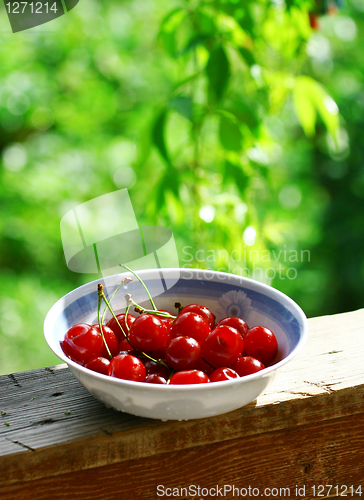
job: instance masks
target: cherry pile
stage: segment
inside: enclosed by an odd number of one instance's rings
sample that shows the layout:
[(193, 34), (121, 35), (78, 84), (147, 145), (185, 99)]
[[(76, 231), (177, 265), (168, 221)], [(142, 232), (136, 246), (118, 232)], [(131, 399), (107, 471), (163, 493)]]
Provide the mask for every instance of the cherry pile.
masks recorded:
[[(176, 316), (167, 311), (157, 309), (149, 293), (152, 309), (148, 310), (141, 307), (127, 294), (128, 306), (125, 313), (115, 315), (110, 305), (111, 300), (106, 299), (101, 284), (98, 288), (99, 299), (98, 324), (91, 325), (83, 323), (76, 324), (67, 331), (60, 345), (67, 357), (89, 369), (111, 377), (147, 383), (176, 385), (183, 384), (194, 384), (223, 381), (241, 377), (257, 372), (274, 362), (278, 351), (278, 345), (274, 333), (266, 327), (260, 326), (249, 327), (243, 319), (236, 317), (227, 317), (216, 323), (215, 315), (205, 306), (198, 304), (191, 304), (184, 307), (177, 303), (178, 314)], [(104, 325), (100, 313), (100, 306), (102, 299), (112, 314), (112, 318)], [(139, 315), (128, 313), (131, 305)], [(131, 279), (126, 278), (116, 292)], [(134, 272), (127, 268), (136, 276), (147, 290), (143, 282)]]

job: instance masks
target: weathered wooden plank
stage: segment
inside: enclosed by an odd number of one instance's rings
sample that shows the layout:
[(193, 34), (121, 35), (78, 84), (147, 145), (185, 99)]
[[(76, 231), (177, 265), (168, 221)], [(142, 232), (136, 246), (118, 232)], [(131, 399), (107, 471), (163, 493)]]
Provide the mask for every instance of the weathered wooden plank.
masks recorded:
[[(263, 497), (265, 488), (281, 490), (281, 495), (274, 494), (274, 498), (301, 498), (313, 500), (312, 487), (321, 485), (354, 486), (354, 491), (361, 485), (364, 490), (363, 477), (364, 447), (354, 437), (362, 433), (362, 418), (357, 416), (331, 420), (316, 426), (313, 433), (311, 424), (291, 429), (252, 435), (247, 437), (200, 446), (180, 452), (174, 451), (160, 455), (75, 472), (7, 486), (1, 489), (2, 499), (28, 500), (30, 490), (33, 497), (42, 500), (67, 498), (97, 500), (116, 500), (127, 498), (133, 500), (147, 500), (158, 498), (156, 493), (171, 488), (188, 488), (187, 493), (193, 485), (206, 489), (228, 486), (241, 489), (250, 487), (259, 490), (259, 494), (241, 495), (247, 497)], [(202, 495), (191, 494), (177, 498), (200, 499)], [(211, 496), (203, 494), (204, 498), (215, 499), (214, 489)], [(360, 498), (360, 495), (348, 495), (352, 498)], [(338, 498), (334, 489), (331, 497)], [(300, 488), (301, 494), (296, 493), (296, 487)], [(224, 498), (234, 498), (230, 493)], [(319, 498), (328, 498), (325, 494)]]
[[(62, 366), (0, 377), (0, 410), (7, 411), (0, 419), (0, 491), (16, 492), (19, 484), (34, 479), (31, 486), (52, 484), (56, 489), (56, 476), (79, 478), (79, 484), (96, 471), (129, 471), (143, 463), (148, 467), (163, 462), (163, 457), (178, 452), (181, 459), (204, 449), (208, 455), (212, 449), (230, 450), (229, 457), (236, 447), (236, 443), (251, 443), (250, 454), (245, 456), (239, 445), (238, 456), (249, 466), (260, 457), (258, 446), (262, 446), (269, 457), (272, 452), (272, 444), (276, 438), (284, 440), (295, 433), (301, 436), (302, 453), (306, 453), (305, 437), (325, 450), (329, 450), (347, 476), (340, 476), (364, 481), (364, 472), (351, 476), (343, 461), (364, 446), (363, 439), (356, 429), (363, 425), (364, 405), (364, 376), (362, 368), (364, 349), (364, 310), (309, 320), (310, 336), (305, 350), (281, 372), (269, 390), (256, 401), (239, 410), (214, 418), (185, 422), (162, 422), (130, 416), (106, 408), (85, 391), (68, 369)], [(333, 428), (336, 433), (345, 422), (346, 439), (328, 440), (329, 435), (323, 430)], [(321, 458), (323, 475), (331, 466), (326, 451)], [(287, 461), (293, 461), (295, 437), (286, 450)], [(296, 469), (284, 472), (298, 478)], [(72, 497), (77, 498), (77, 486), (73, 484)], [(125, 484), (133, 477), (131, 473), (122, 479)], [(261, 480), (253, 467), (256, 485)], [(283, 457), (274, 449), (279, 461)], [(258, 447), (253, 454), (254, 441)]]

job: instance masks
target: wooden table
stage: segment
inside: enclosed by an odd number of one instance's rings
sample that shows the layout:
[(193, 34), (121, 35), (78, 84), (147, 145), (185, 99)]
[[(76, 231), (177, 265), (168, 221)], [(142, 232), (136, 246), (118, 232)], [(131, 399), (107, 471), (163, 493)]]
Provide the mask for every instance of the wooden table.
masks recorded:
[(348, 498), (359, 498), (364, 495), (364, 309), (355, 312), (309, 319), (310, 333), (306, 349), (280, 372), (268, 392), (244, 408), (218, 417), (184, 422), (161, 422), (119, 413), (105, 407), (86, 392), (65, 365), (0, 376), (0, 498), (17, 500), (92, 499), (139, 499), (174, 498), (189, 499), (254, 497), (293, 498), (338, 498), (345, 493)]

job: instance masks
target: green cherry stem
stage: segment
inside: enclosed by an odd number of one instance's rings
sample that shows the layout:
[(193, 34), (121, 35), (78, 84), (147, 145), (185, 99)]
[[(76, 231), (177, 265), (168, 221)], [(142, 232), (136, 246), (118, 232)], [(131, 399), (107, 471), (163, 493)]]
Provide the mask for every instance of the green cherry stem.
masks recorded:
[(130, 294), (126, 294), (125, 297), (129, 304), (134, 306), (139, 313), (146, 313), (166, 318), (175, 319), (176, 319), (176, 316), (172, 315), (167, 312), (155, 310), (150, 310), (143, 307), (138, 304), (132, 299)]
[[(132, 279), (127, 277), (126, 277), (116, 289), (111, 296), (109, 300), (109, 304), (110, 304), (113, 298), (120, 289), (126, 284), (132, 281)], [(101, 322), (102, 320), (102, 325), (104, 322), (105, 315), (107, 310), (107, 309), (106, 306), (103, 312)]]
[(129, 312), (130, 307), (131, 305), (129, 301), (125, 311), (124, 322), (126, 329), (129, 333), (130, 329), (130, 328), (127, 322), (127, 316)]
[[(129, 327), (126, 323), (126, 319), (128, 312), (129, 309), (131, 305), (137, 306), (141, 311), (143, 313), (147, 311), (148, 310), (144, 310), (144, 308), (140, 308), (140, 306), (133, 301), (130, 294), (126, 294), (125, 297), (127, 301), (128, 305), (126, 309), (125, 316), (125, 323), (129, 331)], [(151, 356), (143, 351), (139, 351), (138, 349), (132, 348), (135, 350), (140, 352), (146, 357), (151, 360), (160, 365), (166, 366), (168, 369), (169, 367), (164, 361), (155, 359)], [(152, 311), (151, 314), (155, 313), (155, 311)], [(128, 339), (129, 344), (131, 345), (129, 341)]]
[(170, 382), (172, 375), (176, 372), (173, 370), (171, 370), (167, 381), (166, 382), (167, 385), (171, 384), (170, 383)]
[(100, 297), (103, 299), (107, 307), (115, 320), (116, 321), (124, 336), (127, 341), (132, 349), (135, 350), (131, 343), (130, 342), (122, 327), (121, 326), (119, 321), (111, 307), (109, 302), (106, 297), (103, 291), (103, 287), (100, 283), (98, 286), (99, 296)]
[(123, 264), (119, 264), (119, 266), (123, 267), (133, 274), (139, 281), (141, 283), (145, 290), (148, 296), (153, 309), (155, 312), (157, 309), (157, 308), (149, 291), (142, 279), (131, 269), (127, 266)]
[(101, 335), (109, 358), (112, 359), (112, 355), (106, 342), (103, 331), (100, 311), (101, 307), (102, 296), (104, 295), (103, 289), (103, 285), (102, 284), (98, 284), (98, 322)]
[[(133, 350), (139, 352), (144, 356), (154, 362), (165, 366), (168, 367), (168, 365), (164, 362), (162, 360), (158, 360), (154, 358), (145, 352), (135, 348), (131, 343), (128, 338), (121, 326), (120, 323), (111, 307), (103, 291), (103, 287), (100, 283), (98, 286), (99, 293), (99, 297), (101, 296), (110, 312), (117, 323), (123, 334), (128, 343)], [(128, 310), (131, 304), (129, 302), (127, 309), (128, 312)], [(126, 317), (127, 312), (125, 316)], [(128, 295), (130, 294), (125, 294)]]

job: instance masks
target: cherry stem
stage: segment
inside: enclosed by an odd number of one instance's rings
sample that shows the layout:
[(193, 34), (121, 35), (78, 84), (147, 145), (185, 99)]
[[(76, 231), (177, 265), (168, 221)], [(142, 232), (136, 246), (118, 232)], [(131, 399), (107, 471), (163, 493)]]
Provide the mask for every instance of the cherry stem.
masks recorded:
[(119, 321), (111, 307), (110, 304), (105, 295), (102, 288), (101, 287), (101, 292), (99, 287), (99, 297), (101, 293), (101, 296), (110, 312), (117, 323), (125, 338), (129, 344), (132, 349), (134, 350), (134, 348), (130, 342), (126, 334), (121, 326)]
[(156, 312), (157, 308), (149, 291), (142, 279), (131, 269), (127, 266), (123, 264), (119, 264), (120, 266), (125, 268), (126, 269), (130, 272), (137, 278), (144, 288), (148, 296), (153, 309), (154, 309)]
[(175, 306), (176, 310), (177, 308), (179, 313), (183, 308), (181, 304), (182, 303), (176, 302), (174, 306)]
[(125, 326), (128, 332), (130, 331), (130, 328), (127, 322), (127, 317), (130, 307), (130, 305), (132, 304), (128, 303), (127, 307), (126, 307), (124, 319)]
[(210, 366), (210, 369), (211, 367), (214, 371), (215, 369), (215, 367), (205, 359), (206, 358), (201, 357), (202, 360)]
[(166, 385), (169, 385), (170, 383), (170, 382), (172, 375), (176, 372), (173, 370), (171, 370), (168, 378), (166, 382)]
[[(110, 304), (113, 298), (120, 289), (126, 284), (132, 281), (134, 281), (130, 278), (126, 277), (116, 289), (111, 296), (109, 300), (109, 304)], [(103, 325), (107, 308), (105, 307), (104, 311), (103, 312), (102, 318), (101, 320)]]
[(136, 311), (140, 313), (146, 313), (157, 316), (163, 317), (165, 318), (176, 319), (177, 316), (171, 315), (170, 313), (162, 311), (155, 310), (151, 310), (144, 308), (138, 304), (132, 299), (130, 294), (126, 294), (125, 297), (129, 304), (134, 306)]
[(102, 325), (101, 315), (100, 313), (102, 297), (104, 294), (103, 290), (103, 286), (102, 284), (98, 284), (98, 321), (100, 332), (108, 355), (112, 360), (112, 355), (106, 342), (106, 340), (104, 336)]
[[(141, 350), (137, 349), (132, 345), (122, 327), (119, 321), (111, 307), (103, 291), (103, 287), (100, 283), (98, 286), (99, 300), (100, 302), (100, 297), (103, 299), (107, 307), (111, 313), (113, 317), (117, 323), (129, 345), (134, 351), (139, 352), (144, 356), (156, 363), (168, 367), (168, 365), (164, 362), (162, 360), (158, 360)], [(126, 319), (127, 312), (130, 306), (130, 303), (129, 303), (126, 310), (125, 317)], [(125, 294), (129, 296), (131, 295), (129, 294)], [(128, 331), (129, 329), (127, 325)]]

